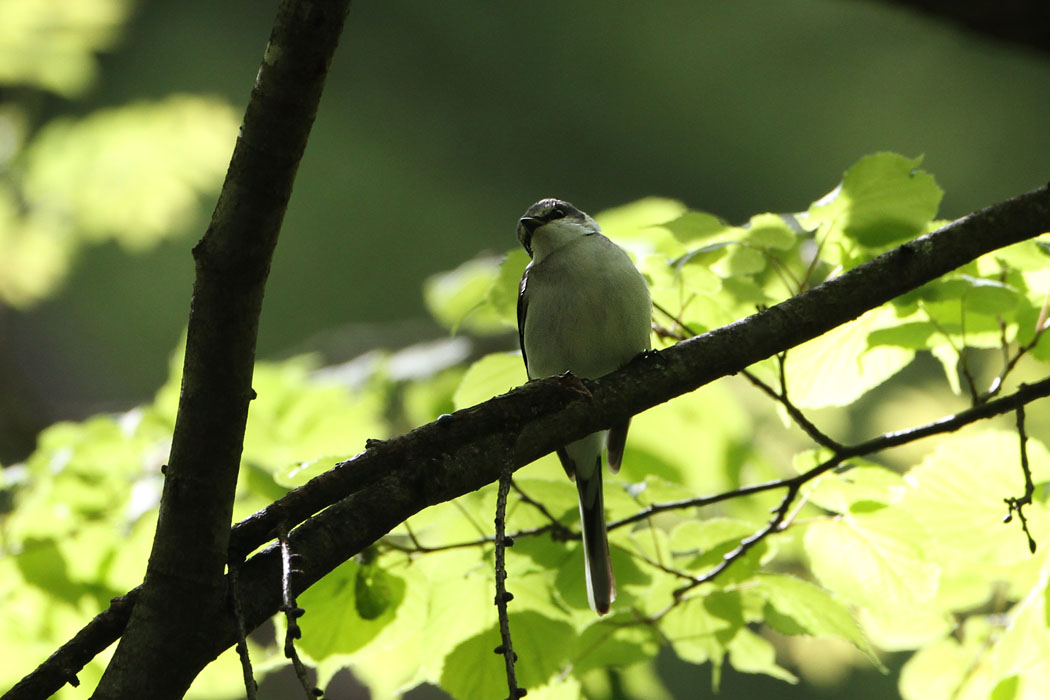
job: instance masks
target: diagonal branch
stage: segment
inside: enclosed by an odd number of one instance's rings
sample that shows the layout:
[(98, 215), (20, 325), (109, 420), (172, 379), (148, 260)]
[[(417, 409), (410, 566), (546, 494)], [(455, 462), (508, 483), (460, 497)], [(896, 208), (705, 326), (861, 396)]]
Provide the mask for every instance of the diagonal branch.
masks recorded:
[[(1050, 188), (1045, 187), (992, 206), (888, 252), (836, 278), (755, 315), (639, 359), (619, 371), (595, 381), (566, 382), (557, 377), (539, 380), (479, 405), (446, 416), (392, 440), (372, 442), (365, 451), (297, 489), (233, 528), (229, 544), (234, 552), (249, 553), (272, 539), (282, 516), (291, 527), (301, 522), (289, 535), (293, 546), (303, 557), (303, 574), (294, 582), (300, 591), (422, 509), (475, 490), (498, 479), (504, 464), (517, 469), (564, 444), (800, 344), (846, 322), (985, 253), (1050, 231)], [(279, 608), (280, 563), (272, 545), (247, 561), (241, 573), (245, 620), (249, 629), (263, 622)], [(200, 654), (212, 658), (235, 642), (235, 621), (228, 613), (208, 621), (201, 633), (208, 638)], [(1017, 401), (1031, 400), (1050, 388), (1041, 384), (1024, 388), (1012, 397)], [(746, 493), (786, 486), (775, 484), (752, 487)], [(906, 437), (883, 436), (887, 448)], [(994, 401), (971, 410), (984, 412), (1000, 404)], [(932, 433), (948, 428), (939, 424), (928, 428)], [(854, 449), (872, 449), (866, 442)]]
[(1050, 231), (1050, 187), (1044, 187), (986, 208), (894, 249), (838, 277), (747, 318), (651, 354), (599, 380), (582, 380), (589, 393), (577, 391), (578, 384), (545, 378), (471, 408), (464, 409), (391, 440), (374, 442), (369, 449), (291, 492), (277, 502), (238, 524), (231, 535), (231, 548), (247, 553), (273, 538), (276, 524), (282, 515), (294, 524), (397, 470), (417, 471), (414, 477), (432, 484), (427, 496), (437, 503), (498, 479), (495, 455), (507, 455), (515, 467), (523, 466), (566, 443), (683, 394), (823, 334), (904, 293), (941, 276), (983, 254)]

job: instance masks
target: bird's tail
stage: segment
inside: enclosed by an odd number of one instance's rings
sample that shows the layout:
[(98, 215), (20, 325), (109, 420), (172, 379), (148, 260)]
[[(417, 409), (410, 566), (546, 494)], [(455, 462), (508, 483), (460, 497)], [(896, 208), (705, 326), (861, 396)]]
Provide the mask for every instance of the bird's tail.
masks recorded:
[(603, 498), (601, 458), (598, 455), (596, 467), (591, 475), (583, 479), (577, 471), (576, 482), (578, 490), (582, 536), (584, 551), (588, 597), (591, 608), (601, 615), (607, 614), (616, 595), (615, 582), (611, 564), (605, 518)]

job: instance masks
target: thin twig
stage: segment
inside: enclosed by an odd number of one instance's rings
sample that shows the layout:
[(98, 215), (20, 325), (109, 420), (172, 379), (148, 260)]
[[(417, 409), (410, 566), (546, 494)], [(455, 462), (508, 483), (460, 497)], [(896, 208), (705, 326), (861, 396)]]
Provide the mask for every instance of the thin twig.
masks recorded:
[(645, 519), (657, 513), (709, 505), (719, 502), (766, 491), (789, 487), (796, 483), (800, 485), (838, 466), (847, 460), (903, 445), (930, 436), (952, 432), (972, 423), (1006, 413), (1037, 399), (1050, 396), (1050, 377), (1033, 384), (1021, 386), (1015, 393), (920, 426), (896, 432), (890, 432), (851, 446), (845, 446), (827, 460), (803, 473), (789, 478), (773, 480), (709, 496), (654, 504), (632, 515), (607, 524), (609, 530), (627, 526)]
[(247, 700), (257, 700), (258, 685), (255, 680), (246, 639), (247, 633), (240, 599), (239, 582), (240, 567), (243, 562), (232, 558), (228, 563), (229, 595), (232, 608), (236, 622), (238, 637), (236, 648), (241, 664)]
[[(770, 387), (747, 369), (742, 370), (741, 374), (754, 385), (782, 405), (791, 417), (808, 436), (820, 445), (833, 450), (840, 450), (843, 446), (822, 432), (789, 400), (786, 388), (786, 376), (784, 366), (784, 352), (777, 355), (779, 370), (779, 379), (781, 388), (779, 392)], [(681, 340), (697, 335), (692, 329), (660, 304), (653, 302), (653, 307), (666, 316), (687, 334), (673, 335), (673, 330), (667, 333), (669, 337), (676, 337)]]
[(640, 552), (631, 552), (631, 556), (640, 560), (650, 566), (668, 574), (687, 581), (691, 581), (695, 578), (686, 572), (669, 567), (658, 561), (650, 558)]
[(1025, 482), (1025, 491), (1022, 497), (1010, 497), (1003, 499), (1008, 507), (1008, 513), (1004, 519), (1004, 523), (1010, 523), (1015, 511), (1021, 523), (1022, 529), (1027, 538), (1030, 552), (1035, 554), (1037, 545), (1029, 530), (1027, 520), (1022, 508), (1032, 503), (1034, 488), (1027, 452), (1027, 436), (1025, 426), (1025, 413), (1023, 405), (1019, 405), (1016, 409), (1016, 421), (1020, 444), (1020, 460)]
[[(744, 370), (740, 373), (755, 386), (782, 405), (794, 422), (817, 444), (835, 451), (842, 449), (843, 445), (825, 434), (813, 424), (789, 399), (785, 390), (778, 392), (769, 386), (748, 370)], [(778, 359), (780, 363), (780, 376), (784, 377), (783, 362), (779, 354)]]
[(505, 547), (513, 545), (513, 540), (507, 537), (505, 531), (506, 503), (511, 484), (511, 471), (507, 470), (501, 474), (498, 487), (495, 520), (495, 577), (496, 589), (495, 602), (498, 612), (501, 644), (493, 650), (504, 657), (509, 693), (508, 700), (516, 700), (526, 694), (525, 689), (518, 687), (514, 665), (517, 659), (513, 646), (510, 631), (507, 604), (514, 596), (506, 590), (506, 576)]
[(564, 525), (541, 503), (528, 496), (512, 478), (510, 485), (518, 495), (523, 502), (535, 508), (549, 520), (552, 537), (556, 540), (566, 540), (571, 539), (573, 533), (569, 528)]
[[(1015, 355), (1006, 361), (1003, 368), (984, 395), (984, 399), (992, 398), (998, 394), (1002, 387), (1008, 374), (1013, 370), (1021, 359), (1038, 344), (1042, 334), (1045, 329), (1045, 325), (1038, 325), (1034, 336), (1029, 342), (1024, 345), (1019, 347)], [(1045, 313), (1045, 304), (1044, 309), (1041, 313)], [(1006, 349), (1004, 346), (1004, 355)]]
[[(493, 535), (486, 535), (476, 539), (441, 545), (430, 546), (417, 543), (410, 547), (393, 540), (389, 535), (380, 540), (386, 547), (400, 552), (409, 553), (427, 554), (441, 552), (450, 550), (477, 547), (495, 543), (497, 538)], [(580, 534), (567, 529), (564, 538), (554, 535), (555, 528), (551, 523), (538, 527), (518, 530), (509, 534), (508, 538), (515, 539), (535, 536), (547, 533), (552, 533), (552, 538), (558, 540), (571, 540), (580, 538)]]
[(774, 516), (764, 528), (747, 538), (741, 541), (735, 549), (725, 555), (720, 563), (701, 576), (693, 577), (690, 583), (674, 591), (674, 599), (680, 599), (688, 591), (698, 586), (711, 581), (735, 562), (740, 559), (759, 543), (770, 535), (781, 530), (793, 502), (798, 494), (802, 482), (788, 484), (787, 490), (781, 502), (774, 512)]
[(297, 620), (305, 614), (305, 610), (297, 606), (294, 594), (292, 581), (293, 575), (300, 573), (292, 564), (297, 555), (293, 554), (289, 544), (287, 526), (281, 520), (276, 527), (281, 554), (282, 570), (282, 602), (280, 610), (285, 613), (287, 625), (284, 647), (284, 654), (291, 662), (308, 700), (314, 700), (323, 696), (323, 692), (310, 681), (308, 673), (298, 654), (294, 644), (295, 639), (301, 638), (303, 634)]

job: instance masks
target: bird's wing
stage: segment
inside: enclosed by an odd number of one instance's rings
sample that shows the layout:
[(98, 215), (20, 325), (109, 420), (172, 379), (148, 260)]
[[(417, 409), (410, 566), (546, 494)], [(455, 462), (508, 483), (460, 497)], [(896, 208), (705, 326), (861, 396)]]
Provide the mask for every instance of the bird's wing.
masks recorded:
[(617, 473), (622, 462), (627, 434), (630, 423), (630, 417), (620, 423), (613, 425), (609, 431), (607, 441), (607, 459), (608, 465), (612, 473)]
[(529, 269), (526, 267), (519, 284), (519, 290), (517, 306), (517, 318), (519, 334), (519, 340), (522, 357), (528, 373), (528, 364), (524, 337), (526, 316), (528, 303), (526, 294), (527, 280)]
[(570, 457), (564, 447), (556, 449), (556, 453), (560, 461), (563, 468), (570, 480), (575, 480), (575, 465), (571, 457)]

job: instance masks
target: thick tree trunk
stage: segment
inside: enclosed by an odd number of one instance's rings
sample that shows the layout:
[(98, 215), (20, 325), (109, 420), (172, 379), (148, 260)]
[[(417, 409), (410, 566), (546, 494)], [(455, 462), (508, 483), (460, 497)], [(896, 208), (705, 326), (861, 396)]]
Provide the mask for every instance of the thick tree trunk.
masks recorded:
[(100, 699), (137, 698), (180, 698), (210, 657), (212, 622), (225, 616), (227, 603), (225, 571), (233, 503), (248, 407), (253, 395), (251, 383), (260, 310), (270, 262), (296, 174), (349, 5), (349, 0), (286, 0), (282, 3), (246, 112), (240, 136), (209, 229), (194, 250), (196, 274), (190, 313), (181, 397), (153, 548), (144, 582), (118, 648), (93, 697)]

